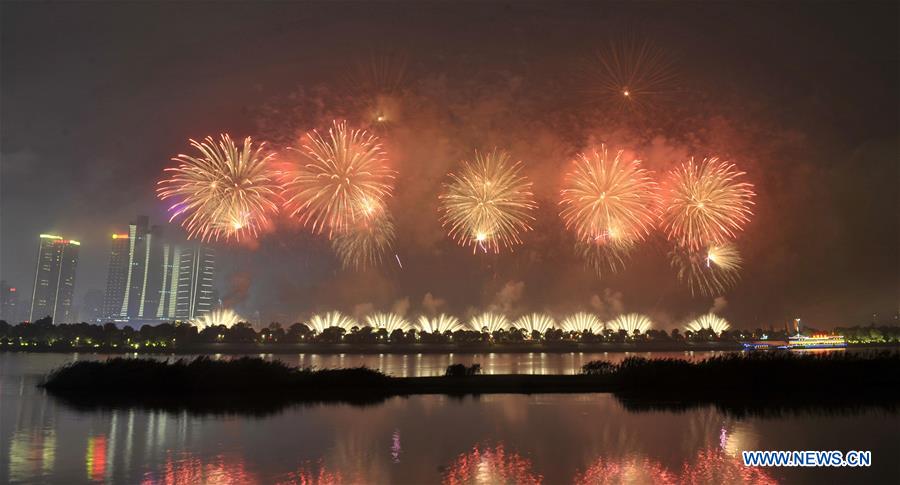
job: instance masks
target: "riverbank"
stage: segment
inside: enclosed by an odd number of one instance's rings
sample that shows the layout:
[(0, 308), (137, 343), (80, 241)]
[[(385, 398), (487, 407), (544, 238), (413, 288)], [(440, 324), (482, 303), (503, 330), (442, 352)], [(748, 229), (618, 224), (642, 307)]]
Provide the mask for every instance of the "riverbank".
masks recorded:
[(279, 362), (253, 358), (218, 361), (206, 358), (168, 362), (155, 360), (114, 358), (103, 362), (79, 362), (56, 369), (42, 385), (51, 394), (81, 406), (118, 406), (129, 405), (218, 409), (278, 407), (290, 403), (339, 401), (362, 404), (377, 402), (391, 397), (424, 394), (442, 394), (454, 396), (487, 394), (588, 393), (606, 392), (638, 402), (677, 403), (721, 403), (749, 401), (776, 404), (814, 402), (818, 405), (858, 403), (880, 403), (895, 406), (900, 400), (900, 352), (803, 355), (778, 353), (727, 354), (695, 362), (671, 359), (630, 358), (618, 364), (596, 361), (586, 365), (580, 375), (470, 375), (427, 377), (394, 377), (366, 368), (312, 370), (294, 368)]
[(101, 345), (85, 345), (75, 346), (66, 344), (52, 345), (1, 345), (0, 351), (17, 352), (91, 352), (109, 354), (151, 354), (202, 355), (303, 354), (361, 354), (366, 355), (389, 354), (441, 354), (508, 353), (558, 353), (581, 352), (589, 353), (616, 352), (740, 351), (743, 347), (736, 342), (660, 342), (614, 343), (544, 342), (499, 343), (485, 342), (453, 344), (433, 343), (389, 343), (381, 344), (341, 343), (337, 344), (325, 343), (202, 343), (187, 345), (144, 345), (132, 347)]

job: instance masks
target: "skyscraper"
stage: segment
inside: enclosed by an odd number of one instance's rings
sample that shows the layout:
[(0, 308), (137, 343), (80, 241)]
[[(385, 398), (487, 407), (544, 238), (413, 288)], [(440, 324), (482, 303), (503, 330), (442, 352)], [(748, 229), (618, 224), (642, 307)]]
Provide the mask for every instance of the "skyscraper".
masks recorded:
[(121, 315), (122, 304), (124, 300), (128, 271), (130, 264), (129, 250), (130, 240), (128, 232), (121, 234), (113, 234), (112, 239), (110, 256), (108, 269), (107, 286), (104, 298), (101, 319), (118, 319)]
[(180, 249), (179, 262), (177, 272), (177, 282), (178, 280), (175, 313), (175, 318), (179, 320), (190, 320), (210, 312), (215, 306), (213, 285), (215, 280), (215, 253), (213, 249), (198, 243)]
[(75, 278), (80, 242), (66, 239), (59, 236), (43, 234), (40, 237), (40, 244), (32, 296), (32, 301), (28, 320), (32, 321), (48, 316), (52, 318), (54, 323), (69, 322), (71, 318), (70, 314), (74, 290)]
[(19, 323), (20, 319), (18, 304), (19, 304), (18, 293), (18, 289), (15, 287), (9, 286), (6, 281), (0, 281), (0, 320), (3, 320), (11, 324)]
[(214, 305), (212, 288), (215, 275), (215, 258), (213, 250), (199, 243), (182, 245), (173, 244), (163, 241), (160, 228), (149, 225), (148, 217), (140, 216), (129, 227), (129, 233), (113, 234), (112, 239), (106, 292), (103, 307), (103, 317), (110, 320), (146, 323), (179, 319), (188, 320), (210, 311)]
[(104, 317), (114, 320), (130, 320), (156, 319), (161, 281), (161, 255), (160, 230), (158, 226), (150, 226), (148, 216), (138, 216), (137, 220), (129, 225), (129, 232), (125, 234), (112, 234), (112, 241), (106, 291), (104, 299)]

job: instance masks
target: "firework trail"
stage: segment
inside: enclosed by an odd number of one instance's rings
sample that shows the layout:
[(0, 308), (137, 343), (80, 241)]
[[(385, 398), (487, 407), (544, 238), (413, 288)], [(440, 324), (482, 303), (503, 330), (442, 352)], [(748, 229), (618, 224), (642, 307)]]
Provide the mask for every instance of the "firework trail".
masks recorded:
[(354, 327), (358, 327), (358, 323), (352, 318), (343, 314), (337, 310), (323, 314), (318, 314), (313, 316), (306, 322), (306, 326), (315, 332), (320, 334), (329, 328), (335, 327), (340, 328), (348, 332)]
[(488, 312), (476, 316), (470, 320), (468, 325), (469, 329), (477, 332), (492, 333), (501, 330), (507, 330), (513, 326), (507, 317), (501, 314)]
[(724, 244), (735, 238), (752, 216), (750, 208), (754, 195), (752, 184), (738, 181), (745, 173), (737, 170), (733, 164), (711, 157), (696, 164), (693, 159), (669, 173), (668, 181), (663, 190), (663, 208), (661, 216), (662, 227), (668, 238), (686, 249), (696, 251), (708, 246)]
[(588, 332), (594, 334), (600, 334), (603, 329), (603, 322), (596, 316), (592, 314), (584, 312), (580, 312), (567, 316), (560, 324), (560, 329), (567, 332), (581, 333)]
[(611, 321), (608, 325), (610, 329), (616, 332), (623, 330), (629, 335), (633, 335), (635, 332), (643, 334), (652, 328), (652, 320), (647, 316), (635, 313), (621, 315)]
[(286, 169), (283, 177), (285, 208), (292, 217), (296, 217), (305, 225), (311, 226), (312, 231), (319, 234), (326, 233), (331, 237), (350, 228), (355, 224), (378, 217), (385, 211), (386, 199), (392, 195), (395, 172), (389, 168), (386, 154), (377, 138), (361, 130), (350, 129), (345, 122), (334, 122), (326, 136), (314, 130), (304, 137), (301, 148), (291, 150), (297, 154), (297, 160)]
[(246, 237), (256, 238), (261, 229), (269, 225), (272, 217), (278, 211), (280, 188), (278, 184), (278, 174), (272, 165), (273, 154), (266, 151), (264, 143), (254, 147), (250, 136), (245, 139), (242, 146), (238, 147), (228, 134), (222, 134), (218, 143), (210, 136), (199, 142), (190, 139), (190, 144), (200, 152), (199, 157), (181, 154), (171, 160), (179, 163), (178, 167), (164, 169), (171, 176), (158, 182), (157, 195), (163, 201), (171, 199), (175, 202), (168, 208), (171, 214), (169, 221), (184, 217), (180, 224), (187, 230), (189, 238), (198, 238), (205, 241), (233, 238), (238, 241)]
[(377, 330), (384, 329), (389, 334), (396, 330), (400, 330), (404, 332), (413, 329), (412, 325), (403, 317), (395, 313), (376, 313), (365, 317), (366, 325)]
[(196, 318), (190, 322), (193, 326), (197, 327), (198, 331), (201, 331), (208, 327), (223, 326), (230, 328), (242, 321), (241, 317), (231, 310), (225, 309), (217, 309)]
[(615, 158), (609, 158), (606, 145), (601, 145), (600, 149), (578, 154), (573, 163), (574, 167), (566, 176), (560, 199), (561, 215), (567, 229), (572, 230), (580, 241), (589, 242), (614, 243), (621, 242), (628, 243), (643, 240), (656, 223), (655, 209), (658, 205), (657, 186), (647, 171), (642, 168), (640, 160), (622, 161), (622, 150), (616, 152)]
[(476, 152), (474, 162), (465, 161), (459, 173), (450, 175), (451, 181), (440, 196), (442, 215), (442, 225), (448, 228), (448, 234), (462, 246), (472, 246), (474, 252), (479, 249), (486, 253), (490, 251), (497, 253), (503, 248), (509, 248), (522, 243), (519, 234), (531, 230), (529, 223), (535, 219), (531, 214), (536, 207), (530, 181), (520, 174), (521, 162), (511, 163), (506, 152), (496, 150), (486, 154)]
[(742, 261), (739, 253), (734, 245), (729, 243), (716, 246), (701, 251), (691, 251), (676, 246), (669, 255), (671, 265), (676, 270), (678, 278), (688, 284), (692, 295), (719, 296), (736, 284), (738, 280)]
[(699, 317), (686, 325), (686, 329), (695, 333), (705, 329), (711, 330), (713, 332), (717, 335), (719, 335), (730, 328), (728, 321), (714, 314), (710, 313)]
[(584, 260), (587, 266), (594, 270), (594, 271), (599, 278), (610, 273), (616, 273), (624, 269), (626, 262), (635, 246), (634, 243), (619, 241), (600, 240), (595, 242), (584, 242), (580, 241), (575, 243), (575, 253)]
[(449, 332), (454, 332), (464, 328), (459, 319), (453, 316), (442, 313), (434, 317), (420, 316), (417, 323), (418, 330), (422, 332), (434, 334)]
[(512, 326), (515, 328), (520, 329), (526, 332), (526, 338), (530, 338), (534, 331), (540, 334), (544, 334), (548, 330), (555, 328), (556, 324), (555, 320), (547, 314), (533, 313), (521, 317), (514, 322)]
[(392, 246), (395, 240), (395, 227), (392, 218), (387, 212), (370, 220), (361, 220), (354, 225), (333, 236), (331, 243), (332, 247), (345, 269), (354, 268), (358, 270), (365, 270), (381, 263), (384, 257)]

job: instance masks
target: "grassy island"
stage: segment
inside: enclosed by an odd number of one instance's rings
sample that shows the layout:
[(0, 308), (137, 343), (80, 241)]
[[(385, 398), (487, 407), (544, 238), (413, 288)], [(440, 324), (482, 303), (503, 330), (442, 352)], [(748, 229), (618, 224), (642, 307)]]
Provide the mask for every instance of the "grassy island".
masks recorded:
[(617, 364), (599, 360), (586, 364), (579, 375), (481, 375), (476, 367), (450, 366), (443, 377), (393, 377), (368, 368), (324, 369), (295, 368), (280, 362), (247, 357), (230, 360), (214, 360), (206, 357), (168, 361), (116, 358), (100, 362), (83, 361), (61, 367), (50, 374), (41, 385), (50, 393), (77, 405), (88, 406), (136, 405), (221, 410), (279, 406), (297, 402), (341, 401), (361, 404), (375, 402), (391, 397), (422, 394), (563, 393), (611, 392), (624, 399), (640, 402), (694, 403), (761, 402), (765, 403), (816, 402), (869, 402), (893, 405), (900, 402), (900, 353), (884, 352), (801, 355), (784, 352), (721, 355), (700, 361), (631, 357)]

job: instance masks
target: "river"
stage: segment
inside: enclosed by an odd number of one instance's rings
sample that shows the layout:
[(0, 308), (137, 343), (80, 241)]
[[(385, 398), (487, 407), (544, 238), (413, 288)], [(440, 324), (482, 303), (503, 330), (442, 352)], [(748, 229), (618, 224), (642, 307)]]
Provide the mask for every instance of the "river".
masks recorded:
[[(900, 483), (900, 415), (877, 408), (838, 412), (811, 411), (779, 416), (735, 416), (708, 405), (684, 410), (631, 411), (611, 394), (507, 395), (456, 398), (433, 395), (396, 398), (365, 407), (342, 404), (297, 405), (265, 416), (225, 415), (197, 415), (136, 408), (85, 411), (72, 409), (35, 386), (54, 367), (73, 360), (105, 358), (101, 355), (0, 353), (0, 483), (460, 483), (781, 483)], [(294, 365), (328, 367), (367, 365), (397, 375), (439, 375), (449, 363), (480, 363), (487, 373), (575, 373), (588, 359), (623, 359), (625, 354), (533, 354), (387, 355), (265, 355)], [(871, 450), (873, 465), (866, 468), (745, 468), (741, 463), (741, 450)], [(706, 355), (660, 354), (680, 358), (698, 358)]]

